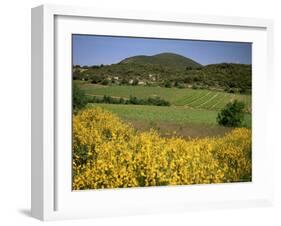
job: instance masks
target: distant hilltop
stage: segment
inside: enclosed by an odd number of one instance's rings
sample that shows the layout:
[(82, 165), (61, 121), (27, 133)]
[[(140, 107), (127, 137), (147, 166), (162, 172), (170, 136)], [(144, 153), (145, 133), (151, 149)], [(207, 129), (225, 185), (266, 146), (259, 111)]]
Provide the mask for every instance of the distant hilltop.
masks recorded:
[(161, 65), (166, 66), (172, 68), (182, 69), (191, 68), (198, 68), (202, 67), (202, 65), (195, 61), (191, 59), (178, 54), (170, 53), (161, 53), (151, 56), (141, 55), (130, 57), (125, 59), (120, 62), (122, 64), (132, 63), (137, 64), (142, 64)]

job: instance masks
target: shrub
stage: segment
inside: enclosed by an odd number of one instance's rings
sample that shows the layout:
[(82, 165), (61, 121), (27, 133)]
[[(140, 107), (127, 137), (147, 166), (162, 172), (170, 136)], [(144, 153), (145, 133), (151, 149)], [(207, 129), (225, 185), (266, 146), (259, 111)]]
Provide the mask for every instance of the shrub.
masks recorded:
[(185, 88), (185, 85), (181, 83), (177, 83), (176, 87), (181, 89)]
[(74, 84), (73, 87), (73, 108), (74, 110), (78, 110), (84, 107), (86, 107), (84, 106), (88, 103), (88, 99), (87, 96), (86, 96), (84, 91), (79, 88), (78, 85)]
[(94, 103), (98, 103), (117, 104), (124, 104), (141, 105), (145, 105), (164, 106), (170, 106), (170, 102), (162, 99), (159, 97), (150, 97), (146, 99), (139, 98), (131, 96), (128, 99), (112, 97), (110, 96), (105, 95), (101, 98), (95, 97), (95, 96), (90, 99), (89, 100), (88, 102)]
[(242, 102), (235, 100), (233, 102), (229, 103), (218, 113), (217, 120), (218, 124), (220, 125), (232, 127), (237, 127), (242, 126), (242, 125), (244, 121), (244, 112), (245, 104)]
[(170, 106), (170, 102), (162, 99), (159, 97), (157, 97), (153, 98), (151, 97), (146, 100), (146, 101), (148, 105), (163, 106)]
[(120, 84), (126, 85), (130, 84), (129, 83), (128, 79), (124, 78), (122, 79)]
[(132, 83), (132, 85), (136, 86), (136, 84), (137, 86), (139, 82), (138, 79), (134, 79)]
[(97, 84), (101, 82), (102, 80), (100, 76), (94, 75), (90, 78), (92, 79), (91, 83), (93, 84)]
[(110, 81), (108, 79), (104, 79), (101, 83), (103, 85), (108, 85)]
[(164, 86), (167, 88), (171, 88), (172, 86), (172, 82), (168, 80), (168, 81), (165, 82)]

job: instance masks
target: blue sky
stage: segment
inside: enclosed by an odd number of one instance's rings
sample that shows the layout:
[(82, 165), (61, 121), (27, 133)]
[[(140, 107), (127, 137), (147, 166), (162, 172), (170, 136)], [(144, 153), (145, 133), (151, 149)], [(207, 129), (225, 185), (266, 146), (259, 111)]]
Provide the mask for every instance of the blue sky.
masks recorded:
[(184, 40), (161, 39), (143, 38), (119, 37), (106, 36), (84, 35), (73, 35), (72, 43), (73, 47), (73, 65), (94, 65), (118, 63), (125, 58), (137, 55), (152, 55), (165, 52), (170, 52), (182, 55), (198, 62), (203, 65), (226, 62), (231, 63), (236, 63), (251, 64), (252, 58), (252, 47), (251, 43), (224, 42)]

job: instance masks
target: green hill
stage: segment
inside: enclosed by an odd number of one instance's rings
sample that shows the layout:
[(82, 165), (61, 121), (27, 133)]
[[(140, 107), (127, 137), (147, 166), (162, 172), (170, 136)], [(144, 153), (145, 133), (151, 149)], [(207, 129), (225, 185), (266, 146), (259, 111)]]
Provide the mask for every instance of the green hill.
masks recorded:
[(142, 55), (131, 57), (125, 59), (120, 62), (122, 64), (139, 64), (162, 65), (167, 67), (180, 69), (193, 68), (198, 68), (202, 67), (202, 65), (189, 58), (177, 54), (171, 53), (160, 53), (162, 54), (157, 54), (152, 56), (148, 56)]
[(87, 81), (94, 84), (111, 85), (111, 84), (120, 85), (134, 85), (159, 86), (184, 88), (205, 89), (213, 89), (221, 91), (223, 90), (232, 93), (242, 93), (247, 94), (251, 93), (252, 81), (252, 69), (251, 65), (228, 63), (215, 64), (203, 66), (196, 62), (186, 57), (177, 54), (169, 53), (163, 53), (151, 56), (136, 56), (127, 58), (116, 64), (106, 65), (98, 65), (80, 67), (79, 65), (73, 67), (73, 79)]

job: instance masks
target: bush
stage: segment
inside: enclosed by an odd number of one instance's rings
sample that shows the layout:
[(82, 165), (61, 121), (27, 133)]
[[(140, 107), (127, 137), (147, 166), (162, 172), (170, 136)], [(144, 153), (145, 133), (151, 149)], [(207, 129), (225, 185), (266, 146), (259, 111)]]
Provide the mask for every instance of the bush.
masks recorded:
[(163, 106), (170, 106), (170, 102), (162, 99), (159, 97), (157, 97), (153, 98), (151, 97), (146, 100), (145, 101), (147, 105)]
[(172, 82), (170, 81), (166, 81), (164, 85), (166, 88), (171, 88), (172, 86)]
[(180, 88), (180, 89), (185, 88), (185, 85), (181, 83), (177, 82), (175, 83), (175, 87)]
[(128, 85), (129, 83), (128, 79), (124, 78), (121, 80), (121, 84), (124, 85)]
[(136, 84), (137, 86), (139, 82), (138, 79), (134, 79), (132, 83), (132, 85), (136, 86)]
[(78, 110), (84, 107), (86, 107), (84, 106), (88, 103), (88, 99), (87, 96), (86, 96), (84, 91), (79, 88), (78, 85), (74, 84), (73, 87), (73, 108), (74, 110)]
[(91, 83), (93, 84), (97, 84), (101, 82), (102, 80), (102, 78), (100, 76), (94, 75), (90, 78), (92, 79)]
[(93, 103), (97, 103), (116, 104), (124, 104), (141, 105), (145, 105), (164, 106), (170, 106), (170, 102), (162, 99), (159, 97), (151, 97), (144, 99), (131, 96), (128, 99), (112, 97), (110, 96), (105, 95), (101, 98), (99, 97), (95, 97), (95, 96), (88, 100), (88, 102)]
[(109, 81), (110, 82), (108, 79), (104, 79), (101, 83), (103, 85), (109, 85)]
[(242, 102), (235, 100), (233, 102), (229, 103), (218, 113), (217, 120), (218, 124), (220, 125), (232, 127), (237, 127), (242, 126), (242, 125), (244, 121), (244, 112), (245, 104)]

